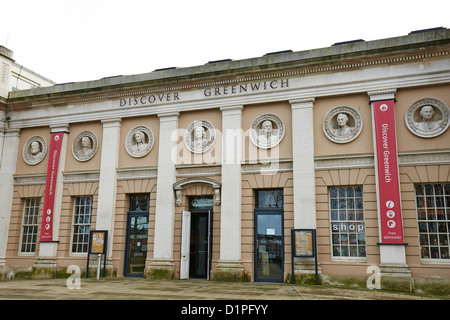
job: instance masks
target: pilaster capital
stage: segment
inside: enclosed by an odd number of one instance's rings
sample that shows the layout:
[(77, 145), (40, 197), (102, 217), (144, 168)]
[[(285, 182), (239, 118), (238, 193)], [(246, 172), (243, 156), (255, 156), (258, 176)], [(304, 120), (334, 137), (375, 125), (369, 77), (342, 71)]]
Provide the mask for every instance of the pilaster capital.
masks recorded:
[(313, 108), (315, 100), (315, 98), (300, 98), (302, 99), (297, 99), (289, 100), (289, 102), (291, 105), (292, 110), (298, 109)]
[(224, 106), (220, 107), (220, 109), (222, 112), (223, 113), (234, 113), (236, 112), (241, 113), (243, 109), (243, 105), (233, 105), (231, 106)]
[(71, 126), (67, 123), (59, 123), (57, 124), (50, 124), (50, 127), (51, 133), (58, 132), (64, 132), (68, 133), (69, 131), (69, 126)]
[(165, 122), (178, 121), (178, 119), (180, 114), (177, 110), (176, 112), (173, 112), (159, 113), (158, 116), (160, 118), (160, 122)]
[(371, 102), (374, 101), (385, 100), (389, 100), (394, 99), (396, 91), (395, 87), (390, 89), (388, 89), (369, 91), (368, 94)]
[(6, 138), (7, 137), (19, 137), (21, 129), (19, 128), (5, 128), (4, 133)]
[(120, 118), (111, 118), (109, 119), (105, 119), (101, 120), (102, 123), (104, 128), (108, 128), (119, 127), (121, 126), (121, 123), (122, 119)]

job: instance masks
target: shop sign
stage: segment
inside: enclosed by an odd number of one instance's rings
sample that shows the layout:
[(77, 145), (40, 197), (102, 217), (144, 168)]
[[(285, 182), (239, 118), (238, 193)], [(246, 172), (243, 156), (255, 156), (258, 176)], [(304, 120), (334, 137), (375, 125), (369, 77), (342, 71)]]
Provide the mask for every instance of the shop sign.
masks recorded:
[(384, 101), (376, 101), (372, 102), (373, 106), (374, 127), (375, 133), (377, 175), (378, 189), (379, 213), (381, 237), (381, 244), (404, 244), (400, 199), (399, 181), (397, 157), (396, 137), (394, 103), (394, 100), (386, 100)]
[(365, 231), (365, 227), (364, 223), (360, 222), (333, 222), (332, 224), (331, 222), (332, 232), (337, 232), (364, 233)]
[(195, 209), (209, 209), (213, 207), (213, 199), (209, 197), (193, 197), (191, 201), (191, 206)]
[(49, 152), (47, 173), (44, 200), (43, 214), (41, 227), (40, 238), (40, 242), (49, 242), (53, 241), (53, 217), (54, 203), (57, 174), (59, 163), (61, 147), (64, 132), (56, 132), (51, 134), (51, 138)]

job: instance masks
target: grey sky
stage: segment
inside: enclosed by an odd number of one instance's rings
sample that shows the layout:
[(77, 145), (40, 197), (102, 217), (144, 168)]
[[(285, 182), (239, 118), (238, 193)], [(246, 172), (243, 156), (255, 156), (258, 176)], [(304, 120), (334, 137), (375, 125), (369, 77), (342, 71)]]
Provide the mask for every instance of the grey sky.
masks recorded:
[(450, 27), (450, 2), (446, 0), (411, 1), (397, 0), (366, 1), (344, 0), (339, 1), (241, 0), (216, 1), (212, 0), (166, 0), (162, 1), (142, 0), (117, 1), (113, 0), (15, 0), (3, 2), (0, 6), (2, 17), (0, 21), (0, 43), (13, 51), (16, 62), (59, 83), (94, 80), (109, 76), (145, 73), (159, 68), (203, 65), (209, 61), (225, 59), (237, 60), (261, 56), (269, 52), (288, 50), (299, 51), (331, 46), (335, 42), (362, 39), (366, 41), (405, 35), (414, 30), (438, 27)]

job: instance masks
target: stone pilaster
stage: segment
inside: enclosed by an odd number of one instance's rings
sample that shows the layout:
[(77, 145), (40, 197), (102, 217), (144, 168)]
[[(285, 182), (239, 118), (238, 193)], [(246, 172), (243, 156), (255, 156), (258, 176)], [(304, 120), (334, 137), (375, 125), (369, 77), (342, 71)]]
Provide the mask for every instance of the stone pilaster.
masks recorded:
[(222, 107), (222, 164), (221, 215), (220, 260), (215, 270), (214, 277), (215, 280), (230, 280), (239, 281), (243, 280), (244, 274), (244, 269), (241, 260), (241, 172), (242, 146), (242, 105)]
[(103, 127), (101, 160), (99, 182), (96, 228), (98, 230), (108, 230), (108, 241), (107, 264), (106, 268), (112, 269), (112, 257), (114, 222), (116, 198), (117, 180), (117, 170), (119, 153), (121, 122), (120, 118), (102, 120)]
[(0, 212), (0, 267), (5, 266), (6, 264), (6, 253), (8, 238), (11, 214), (14, 186), (14, 175), (16, 168), (19, 145), (19, 139), (20, 129), (6, 129), (3, 134), (3, 150), (0, 160), (0, 202), (2, 209)]
[[(371, 101), (372, 115), (373, 141), (375, 153), (375, 166), (376, 180), (378, 221), (379, 229), (379, 238), (380, 258), (379, 273), (381, 289), (388, 289), (406, 291), (410, 291), (412, 287), (412, 282), (411, 273), (406, 262), (405, 244), (386, 244), (382, 243), (381, 230), (381, 213), (380, 206), (382, 205), (379, 198), (380, 188), (378, 176), (379, 173), (377, 167), (377, 156), (376, 152), (377, 148), (377, 143), (376, 139), (373, 109), (373, 101), (392, 100), (395, 98), (396, 89), (387, 89), (378, 91), (368, 92)], [(397, 154), (391, 156), (397, 157)]]
[[(293, 171), (294, 226), (295, 229), (316, 229), (316, 207), (315, 184), (314, 151), (314, 125), (313, 116), (314, 98), (307, 98), (289, 101), (292, 109)], [(305, 278), (314, 277), (315, 273), (315, 262), (314, 258), (295, 258), (294, 261), (296, 278)]]
[(64, 132), (62, 140), (58, 168), (56, 175), (56, 180), (54, 196), (53, 219), (53, 241), (45, 242), (40, 242), (39, 247), (39, 256), (33, 264), (34, 274), (35, 278), (50, 278), (55, 276), (57, 264), (56, 260), (59, 240), (58, 241), (61, 212), (63, 185), (63, 176), (62, 174), (65, 168), (65, 162), (68, 136), (69, 130), (68, 132), (69, 124), (56, 124), (50, 126), (51, 130), (51, 133), (58, 132)]
[(153, 259), (150, 261), (147, 276), (151, 278), (161, 278), (170, 279), (174, 278), (174, 268), (173, 255), (175, 200), (173, 188), (176, 177), (175, 160), (173, 154), (177, 146), (178, 112), (159, 114), (160, 122), (158, 161), (157, 186), (155, 222), (154, 249)]

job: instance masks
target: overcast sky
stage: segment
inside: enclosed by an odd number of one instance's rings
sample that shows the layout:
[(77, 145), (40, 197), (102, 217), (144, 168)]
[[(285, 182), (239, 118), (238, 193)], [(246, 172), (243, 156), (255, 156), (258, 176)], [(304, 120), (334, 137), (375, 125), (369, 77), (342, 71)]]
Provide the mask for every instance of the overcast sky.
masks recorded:
[(450, 27), (450, 0), (386, 0), (370, 1), (342, 0), (338, 1), (304, 0), (228, 0), (224, 1), (206, 0), (120, 0), (0, 0), (0, 44), (12, 50), (16, 62), (58, 83), (94, 80), (109, 76), (145, 73), (161, 68), (203, 65), (209, 61), (225, 59), (235, 60), (258, 57), (270, 52), (286, 50), (300, 51), (331, 46), (333, 43), (357, 39), (372, 40), (407, 35), (410, 31), (438, 27)]

